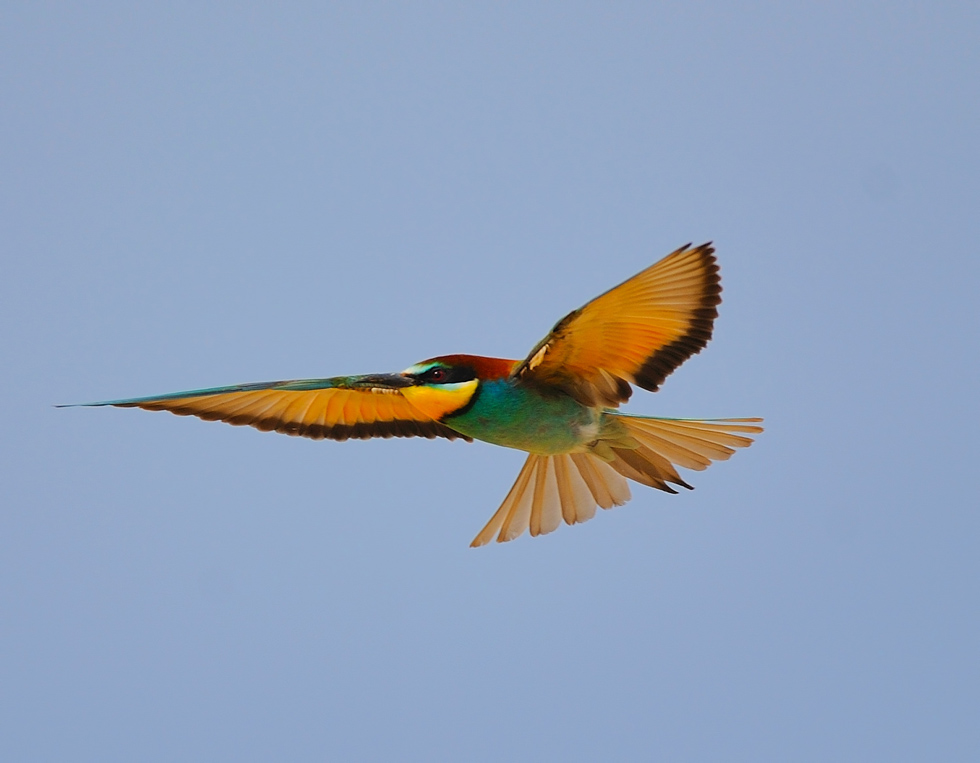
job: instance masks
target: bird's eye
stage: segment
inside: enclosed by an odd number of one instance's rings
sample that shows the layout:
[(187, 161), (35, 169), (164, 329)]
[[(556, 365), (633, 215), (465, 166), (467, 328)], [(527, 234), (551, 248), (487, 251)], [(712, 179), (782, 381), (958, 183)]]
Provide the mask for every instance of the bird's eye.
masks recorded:
[(444, 380), (447, 375), (445, 369), (440, 368), (436, 368), (429, 371), (428, 376), (430, 381), (435, 382), (440, 382)]

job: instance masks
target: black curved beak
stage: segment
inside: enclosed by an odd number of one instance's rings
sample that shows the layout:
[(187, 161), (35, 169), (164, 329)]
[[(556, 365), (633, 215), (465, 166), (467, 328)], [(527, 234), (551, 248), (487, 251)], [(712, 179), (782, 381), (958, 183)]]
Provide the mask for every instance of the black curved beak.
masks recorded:
[(412, 386), (416, 383), (413, 378), (402, 374), (376, 374), (361, 376), (357, 382), (357, 386), (396, 389)]

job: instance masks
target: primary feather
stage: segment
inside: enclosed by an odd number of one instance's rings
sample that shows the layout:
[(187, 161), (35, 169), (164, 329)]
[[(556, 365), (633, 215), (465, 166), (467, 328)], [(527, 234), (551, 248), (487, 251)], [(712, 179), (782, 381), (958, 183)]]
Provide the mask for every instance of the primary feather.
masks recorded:
[(563, 390), (584, 405), (615, 406), (630, 399), (630, 383), (655, 392), (668, 375), (689, 357), (705, 347), (711, 336), (721, 292), (720, 279), (713, 248), (706, 244), (695, 248), (684, 247), (566, 316), (531, 352), (514, 373), (525, 382)]

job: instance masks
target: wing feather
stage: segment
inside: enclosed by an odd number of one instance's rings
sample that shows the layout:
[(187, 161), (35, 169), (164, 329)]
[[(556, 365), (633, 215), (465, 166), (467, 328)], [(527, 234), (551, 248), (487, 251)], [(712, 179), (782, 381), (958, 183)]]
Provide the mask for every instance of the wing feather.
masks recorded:
[(721, 291), (720, 280), (713, 248), (707, 244), (695, 248), (683, 247), (647, 269), (563, 318), (546, 338), (540, 342), (514, 372), (521, 380), (544, 387), (561, 389), (586, 405), (616, 406), (631, 397), (630, 383), (655, 392), (667, 376), (690, 356), (700, 351), (710, 339)]
[(436, 421), (415, 407), (399, 390), (407, 383), (398, 376), (377, 375), (251, 384), (89, 404), (96, 406), (136, 407), (147, 410), (161, 410), (184, 416), (194, 416), (207, 420), (219, 420), (235, 425), (248, 425), (260, 430), (319, 439), (327, 438), (336, 440), (419, 436), (429, 438), (472, 439)]

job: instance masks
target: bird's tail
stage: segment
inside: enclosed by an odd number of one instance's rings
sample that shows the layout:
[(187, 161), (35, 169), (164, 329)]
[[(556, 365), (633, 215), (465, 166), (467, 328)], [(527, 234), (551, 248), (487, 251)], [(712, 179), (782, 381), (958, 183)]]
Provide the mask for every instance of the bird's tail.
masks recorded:
[(625, 504), (631, 497), (627, 479), (676, 494), (671, 484), (693, 489), (679, 475), (675, 466), (702, 471), (714, 461), (728, 459), (736, 449), (749, 446), (753, 440), (745, 435), (763, 432), (758, 418), (706, 420), (648, 418), (614, 413), (605, 413), (601, 438), (585, 452), (553, 455), (530, 454), (502, 505), (472, 542), (471, 546), (483, 546), (495, 537), (498, 542), (512, 540), (527, 530), (534, 536), (556, 530), (563, 519), (567, 525), (583, 522), (594, 517), (597, 506), (606, 509)]

